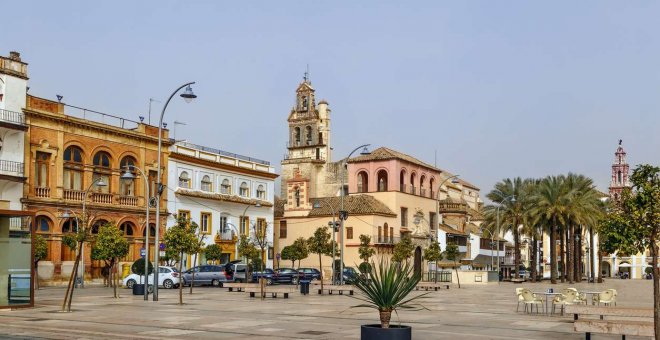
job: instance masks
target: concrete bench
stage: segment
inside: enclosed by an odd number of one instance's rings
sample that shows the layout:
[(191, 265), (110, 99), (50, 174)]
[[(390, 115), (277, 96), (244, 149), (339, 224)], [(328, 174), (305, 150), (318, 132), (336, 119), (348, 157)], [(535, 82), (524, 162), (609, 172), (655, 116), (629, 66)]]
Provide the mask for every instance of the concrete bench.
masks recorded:
[(259, 288), (258, 284), (237, 283), (224, 283), (222, 288), (227, 288), (229, 292), (244, 292), (246, 289), (251, 288)]
[[(654, 326), (652, 321), (622, 320), (604, 320), (604, 316), (612, 316), (628, 318), (647, 318), (651, 319), (653, 316), (653, 309), (645, 308), (602, 307), (598, 306), (573, 305), (566, 305), (566, 313), (574, 315), (574, 330), (577, 332), (585, 332), (587, 340), (591, 340), (591, 333), (595, 333), (621, 335), (624, 340), (626, 335), (639, 336), (654, 336)], [(599, 319), (584, 318), (580, 319), (580, 316), (599, 316)]]
[(443, 288), (445, 289), (449, 289), (449, 285), (447, 284), (418, 284), (415, 288), (415, 290), (418, 290), (423, 289), (427, 291), (430, 290), (439, 291), (437, 290)]
[[(276, 291), (264, 291), (262, 297), (265, 298), (270, 296), (272, 298), (276, 298), (279, 296), (283, 297), (284, 299), (288, 299), (289, 297), (289, 292), (285, 292), (281, 291), (280, 292)], [(249, 295), (251, 299), (257, 296), (262, 293), (259, 291), (249, 291)]]

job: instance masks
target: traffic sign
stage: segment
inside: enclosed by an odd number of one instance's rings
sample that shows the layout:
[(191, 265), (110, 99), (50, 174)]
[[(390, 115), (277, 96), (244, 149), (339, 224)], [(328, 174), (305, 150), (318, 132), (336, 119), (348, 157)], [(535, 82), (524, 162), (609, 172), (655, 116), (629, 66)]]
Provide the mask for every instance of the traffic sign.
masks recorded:
[(163, 251), (165, 250), (165, 245), (164, 243), (160, 243), (159, 248), (162, 252)]
[(141, 248), (140, 251), (140, 255), (141, 257), (145, 257), (146, 253), (146, 252), (145, 248)]
[(347, 220), (348, 216), (348, 211), (342, 210), (343, 211), (339, 211), (339, 216), (340, 220)]

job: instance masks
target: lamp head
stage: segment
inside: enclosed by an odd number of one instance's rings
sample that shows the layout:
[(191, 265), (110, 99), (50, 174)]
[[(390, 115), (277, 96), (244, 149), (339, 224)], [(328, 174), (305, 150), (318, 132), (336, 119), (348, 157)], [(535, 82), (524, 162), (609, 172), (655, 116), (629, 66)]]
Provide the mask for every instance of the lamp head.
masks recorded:
[(256, 209), (257, 208), (261, 207), (260, 201), (259, 203), (258, 201), (255, 205)]
[(515, 203), (516, 201), (515, 195), (513, 196), (512, 197), (510, 201), (512, 202), (510, 203)]
[(61, 215), (61, 217), (67, 219), (71, 217), (71, 215), (68, 211), (64, 211)]
[(190, 103), (191, 101), (197, 97), (193, 92), (191, 87), (192, 86), (188, 85), (185, 90), (180, 96), (187, 102), (185, 103)]
[(370, 155), (371, 153), (368, 149), (368, 148), (369, 147), (365, 146), (360, 153), (360, 155), (366, 156), (364, 155)]
[(313, 205), (313, 208), (317, 209), (321, 208), (321, 206), (320, 202), (316, 201), (315, 201)]
[(98, 178), (100, 179), (96, 182), (96, 186), (99, 187), (104, 187), (108, 185), (106, 182), (104, 182), (102, 178)]
[(132, 173), (130, 172), (128, 167), (127, 166), (124, 172), (120, 177), (121, 180), (133, 180), (137, 177)]
[(460, 183), (458, 179), (458, 175), (452, 179), (451, 182), (451, 183), (456, 184)]

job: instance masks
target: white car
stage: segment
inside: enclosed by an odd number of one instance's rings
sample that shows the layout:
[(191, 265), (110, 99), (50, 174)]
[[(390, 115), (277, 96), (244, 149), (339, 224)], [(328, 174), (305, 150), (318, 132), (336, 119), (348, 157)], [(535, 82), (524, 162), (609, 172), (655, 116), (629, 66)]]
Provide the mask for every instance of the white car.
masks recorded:
[[(177, 288), (180, 282), (180, 275), (175, 267), (160, 266), (159, 268), (158, 283), (159, 287), (163, 287), (167, 289)], [(123, 286), (124, 286), (130, 289), (136, 284), (140, 284), (144, 283), (144, 276), (139, 275), (135, 274), (129, 274), (123, 281)], [(154, 279), (154, 275), (153, 273), (149, 275), (149, 281), (150, 285), (153, 285)]]

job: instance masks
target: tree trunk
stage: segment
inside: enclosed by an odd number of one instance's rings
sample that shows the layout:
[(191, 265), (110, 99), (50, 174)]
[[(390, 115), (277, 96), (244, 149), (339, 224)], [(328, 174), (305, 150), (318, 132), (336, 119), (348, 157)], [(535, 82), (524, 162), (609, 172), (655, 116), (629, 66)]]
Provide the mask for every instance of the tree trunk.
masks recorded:
[(550, 237), (550, 246), (549, 244), (550, 252), (550, 270), (551, 284), (557, 284), (556, 271), (557, 260), (556, 247), (556, 219), (553, 219), (553, 225), (551, 226)]
[[(75, 265), (74, 264), (75, 269), (72, 273), (72, 277), (77, 277), (77, 273), (81, 259), (82, 255), (82, 250), (84, 245), (84, 241), (80, 241), (79, 244), (79, 251), (76, 258)], [(75, 283), (71, 288), (70, 292), (69, 293), (69, 297), (67, 307), (67, 311), (69, 312), (71, 311), (71, 307), (73, 295), (75, 287)], [(84, 281), (84, 271), (82, 275)]]
[(322, 292), (324, 287), (323, 282), (323, 276), (322, 261), (322, 257), (320, 251), (319, 253), (319, 262), (320, 276), (321, 286), (321, 290)]
[(584, 268), (583, 263), (583, 248), (582, 231), (583, 228), (580, 224), (576, 233), (577, 238), (575, 241), (575, 250), (576, 248), (575, 255), (575, 271), (576, 275), (575, 280), (577, 282), (581, 282), (582, 280)]
[(598, 282), (598, 283), (602, 283), (603, 282), (602, 275), (603, 254), (601, 251), (600, 251), (598, 251), (599, 265)]
[[(182, 305), (183, 303), (183, 292), (182, 294), (183, 286), (183, 282), (182, 279), (179, 285), (179, 304)], [(182, 269), (183, 257), (184, 256), (183, 252), (180, 253), (179, 264), (179, 273), (182, 273)], [(155, 280), (157, 285), (158, 275), (158, 273), (155, 273), (155, 277), (154, 282)]]
[(596, 251), (594, 247), (594, 243), (593, 226), (589, 226), (589, 247), (591, 251), (587, 251), (589, 259), (588, 262), (590, 268), (589, 269), (590, 280), (591, 282), (595, 282), (595, 264), (593, 258), (593, 253)]
[(532, 282), (536, 282), (537, 276), (537, 271), (538, 267), (537, 262), (538, 253), (537, 236), (535, 232), (534, 231), (536, 230), (533, 230), (532, 242), (531, 269), (531, 280)]
[(387, 329), (389, 326), (392, 311), (390, 310), (379, 310), (381, 324), (381, 328)]
[[(191, 284), (190, 287), (189, 294), (191, 294), (193, 293), (193, 289), (195, 277), (195, 271), (193, 271), (192, 274)], [(192, 262), (193, 267), (195, 266), (197, 259), (197, 253), (195, 253), (193, 263)]]
[(40, 261), (35, 261), (34, 264), (34, 288), (35, 290), (39, 290), (38, 277), (38, 262)]
[(564, 283), (566, 278), (565, 252), (565, 227), (561, 227), (559, 230), (560, 244), (560, 268), (561, 266), (560, 279), (561, 283)]
[(574, 268), (573, 261), (575, 252), (573, 247), (574, 243), (572, 240), (574, 237), (574, 225), (569, 225), (571, 226), (567, 226), (565, 234), (566, 238), (566, 257), (567, 263), (566, 261), (567, 273), (568, 277), (567, 278), (570, 284), (574, 284)]
[(654, 309), (654, 329), (655, 339), (660, 339), (660, 278), (660, 270), (657, 263), (658, 251), (658, 246), (653, 236), (650, 241), (651, 249), (653, 272), (653, 287)]
[(460, 280), (458, 272), (458, 267), (456, 262), (454, 260), (455, 264), (455, 271), (457, 275), (457, 278), (458, 288), (460, 288)]
[(437, 266), (437, 261), (438, 260), (434, 261), (434, 266), (435, 270), (434, 275), (434, 283), (437, 284), (438, 275)]
[(114, 292), (114, 297), (116, 298), (120, 297), (118, 295), (117, 286), (115, 283), (116, 280), (118, 276), (117, 274), (118, 266), (119, 261), (117, 259), (113, 259), (111, 274), (109, 281), (112, 279), (112, 283)]
[(519, 278), (520, 256), (520, 239), (518, 229), (517, 220), (518, 219), (514, 218), (514, 222), (512, 227), (513, 231), (514, 241), (514, 274), (515, 280)]

